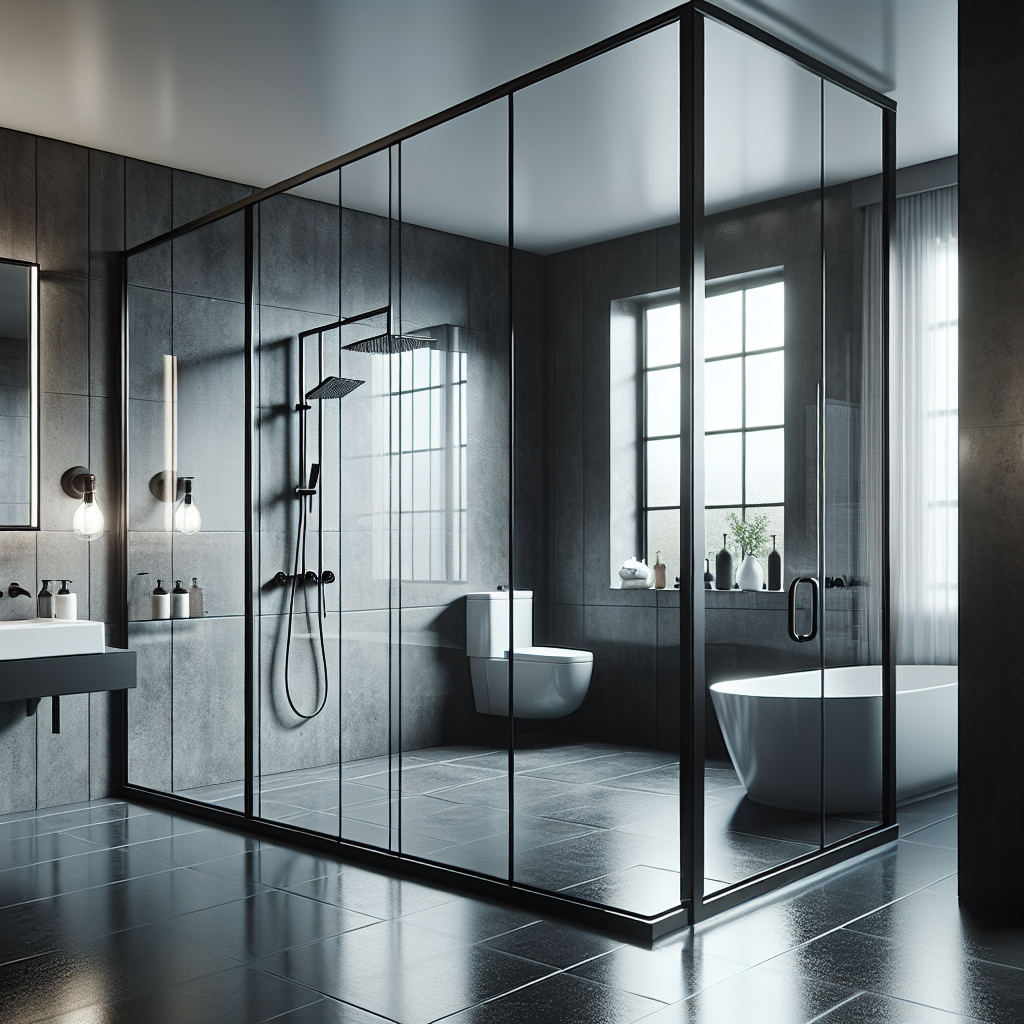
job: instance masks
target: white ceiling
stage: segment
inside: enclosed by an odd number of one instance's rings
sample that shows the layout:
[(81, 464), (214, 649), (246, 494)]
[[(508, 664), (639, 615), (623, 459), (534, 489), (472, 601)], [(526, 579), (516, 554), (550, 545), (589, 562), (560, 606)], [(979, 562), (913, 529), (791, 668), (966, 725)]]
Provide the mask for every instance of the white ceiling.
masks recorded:
[[(673, 6), (667, 0), (126, 0), (0, 0), (0, 124), (262, 187), (381, 136)], [(516, 107), (516, 224), (518, 243), (544, 252), (673, 220), (677, 201), (673, 28), (518, 97)], [(956, 153), (956, 0), (721, 0), (726, 7), (898, 100), (898, 165), (914, 164)], [(816, 183), (818, 150), (817, 85), (811, 77), (721, 28), (709, 34), (708, 201), (710, 209), (742, 204)], [(506, 169), (503, 112), (494, 108), (404, 147), (403, 212), (408, 219), (482, 237), (504, 236)], [(826, 96), (826, 165), (834, 179), (872, 173), (879, 158), (871, 111), (856, 113), (837, 91)], [(372, 209), (384, 168), (382, 162), (345, 181), (346, 203)]]

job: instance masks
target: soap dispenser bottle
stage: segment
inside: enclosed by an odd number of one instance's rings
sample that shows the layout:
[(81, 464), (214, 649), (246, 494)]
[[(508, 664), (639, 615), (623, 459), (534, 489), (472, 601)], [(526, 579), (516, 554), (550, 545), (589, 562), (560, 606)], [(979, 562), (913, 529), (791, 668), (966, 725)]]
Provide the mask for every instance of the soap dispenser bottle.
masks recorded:
[(162, 581), (158, 578), (157, 585), (152, 594), (151, 601), (151, 612), (153, 620), (165, 620), (170, 618), (170, 596), (166, 590), (162, 587)]
[(203, 600), (203, 591), (198, 585), (198, 578), (194, 577), (192, 581), (192, 586), (189, 590), (189, 618), (202, 618), (204, 615)]
[(716, 590), (732, 590), (734, 581), (733, 576), (733, 563), (732, 556), (727, 547), (727, 535), (723, 533), (723, 546), (716, 557), (715, 586)]
[(655, 562), (653, 566), (654, 578), (654, 585), (655, 589), (666, 589), (666, 577), (667, 567), (661, 560), (660, 555), (660, 551), (656, 551)]
[(782, 589), (782, 574), (781, 557), (776, 547), (776, 535), (772, 535), (773, 547), (768, 556), (768, 578), (767, 589), (774, 591), (778, 591)]
[(54, 601), (54, 597), (49, 588), (50, 580), (42, 580), (42, 588), (37, 596), (37, 617), (41, 619), (53, 619), (55, 612)]
[(180, 619), (189, 618), (189, 595), (187, 590), (183, 586), (181, 580), (177, 580), (171, 595), (171, 617), (175, 619)]
[(77, 596), (69, 591), (69, 585), (74, 581), (62, 580), (55, 601), (55, 618), (63, 620), (77, 620)]

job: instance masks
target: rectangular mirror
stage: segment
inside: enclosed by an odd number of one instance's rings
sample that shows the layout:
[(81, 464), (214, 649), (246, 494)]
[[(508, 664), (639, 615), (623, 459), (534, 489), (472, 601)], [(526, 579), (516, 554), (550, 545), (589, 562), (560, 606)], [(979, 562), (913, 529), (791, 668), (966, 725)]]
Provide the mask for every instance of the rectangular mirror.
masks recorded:
[(0, 529), (39, 529), (38, 506), (38, 427), (39, 411), (38, 386), (38, 265), (12, 260), (0, 260)]

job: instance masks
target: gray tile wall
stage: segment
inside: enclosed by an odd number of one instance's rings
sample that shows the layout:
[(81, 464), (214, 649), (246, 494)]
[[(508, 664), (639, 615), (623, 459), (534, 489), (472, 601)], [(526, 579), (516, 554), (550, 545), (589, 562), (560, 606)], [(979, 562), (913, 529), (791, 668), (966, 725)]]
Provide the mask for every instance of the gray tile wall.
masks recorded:
[[(111, 534), (89, 545), (70, 532), (75, 503), (60, 491), (60, 475), (74, 463), (89, 466), (98, 476), (98, 499), (103, 503), (108, 529), (113, 526), (116, 491), (114, 452), (119, 332), (117, 254), (124, 244), (125, 161), (122, 157), (0, 128), (0, 256), (40, 263), (41, 530), (33, 533), (0, 532), (0, 585), (5, 589), (14, 580), (35, 593), (43, 576), (73, 578), (80, 617), (112, 623), (116, 610), (115, 551)], [(50, 733), (49, 701), (43, 701), (36, 717), (26, 717), (24, 703), (0, 704), (0, 814), (105, 796), (111, 789), (111, 714), (109, 694), (64, 697), (61, 734)], [(5, 599), (0, 604), (0, 619), (34, 616), (34, 601)]]

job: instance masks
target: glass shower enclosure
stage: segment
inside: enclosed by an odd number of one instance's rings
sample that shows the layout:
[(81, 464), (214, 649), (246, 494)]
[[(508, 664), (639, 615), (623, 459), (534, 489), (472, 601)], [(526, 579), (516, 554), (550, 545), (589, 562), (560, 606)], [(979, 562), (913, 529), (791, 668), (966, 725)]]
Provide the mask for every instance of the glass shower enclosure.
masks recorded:
[[(274, 187), (253, 192), (177, 173), (162, 193), (170, 228), (124, 253), (124, 615), (140, 683), (125, 699), (125, 792), (277, 838), (518, 900), (648, 940), (895, 838), (893, 692), (888, 636), (886, 443), (887, 258), (894, 175), (894, 104), (710, 4), (693, 2)], [(188, 591), (188, 617), (158, 618), (156, 587)]]

